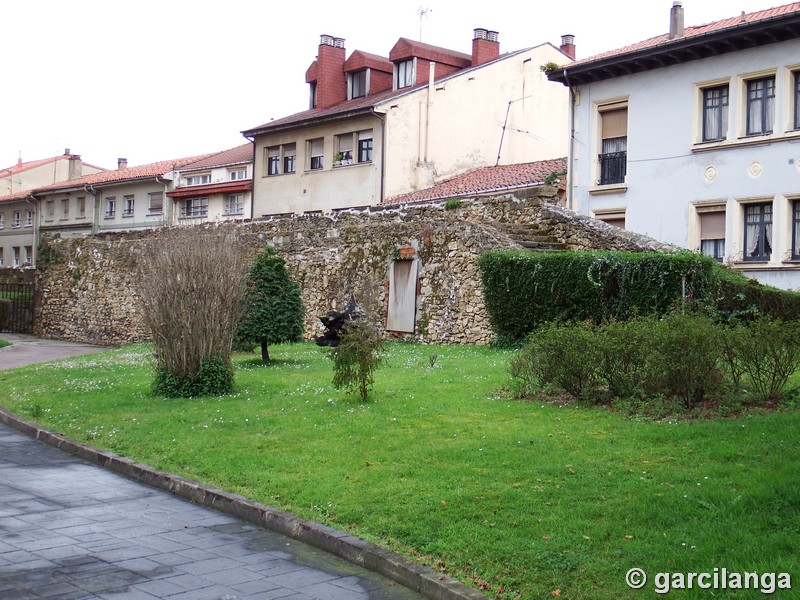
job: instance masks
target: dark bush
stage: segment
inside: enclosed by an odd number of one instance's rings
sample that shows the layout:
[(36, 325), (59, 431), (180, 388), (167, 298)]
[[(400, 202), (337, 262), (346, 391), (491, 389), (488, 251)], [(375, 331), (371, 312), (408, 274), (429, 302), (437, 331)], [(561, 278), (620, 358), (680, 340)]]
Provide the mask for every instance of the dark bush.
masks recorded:
[(733, 320), (746, 322), (760, 315), (764, 315), (776, 319), (787, 321), (795, 320), (800, 314), (800, 293), (782, 290), (764, 285), (737, 272), (720, 268), (721, 274), (717, 296), (714, 303), (716, 309), (717, 317), (724, 320)]
[(619, 398), (642, 398), (654, 392), (654, 383), (650, 378), (653, 368), (650, 363), (653, 359), (652, 353), (653, 337), (652, 332), (658, 320), (653, 317), (631, 319), (627, 321), (609, 321), (598, 330), (598, 338), (595, 342), (599, 356), (599, 369), (602, 380), (607, 384), (609, 396)]
[(153, 389), (153, 394), (172, 398), (189, 398), (203, 396), (216, 396), (230, 393), (234, 388), (234, 374), (231, 362), (220, 357), (212, 357), (210, 360), (203, 362), (198, 370), (180, 375), (173, 375), (163, 366), (156, 367)]
[(680, 302), (708, 302), (716, 293), (719, 268), (712, 259), (689, 252), (666, 253), (586, 252), (547, 253), (524, 252), (492, 252), (483, 253), (479, 261), (486, 305), (495, 335), (504, 340), (521, 340), (544, 323), (589, 320), (597, 324), (612, 319), (625, 320), (637, 315), (664, 314)]
[(338, 390), (343, 388), (350, 393), (357, 392), (363, 403), (367, 401), (369, 392), (374, 382), (374, 373), (380, 366), (385, 348), (381, 336), (380, 330), (368, 319), (349, 320), (342, 329), (341, 338), (338, 346), (330, 348), (330, 356), (334, 364), (333, 384)]

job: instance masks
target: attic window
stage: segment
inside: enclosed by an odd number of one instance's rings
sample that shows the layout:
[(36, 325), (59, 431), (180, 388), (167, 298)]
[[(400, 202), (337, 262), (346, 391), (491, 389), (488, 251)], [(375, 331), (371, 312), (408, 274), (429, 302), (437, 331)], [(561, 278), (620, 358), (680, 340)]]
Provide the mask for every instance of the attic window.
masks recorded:
[(209, 184), (211, 181), (211, 174), (204, 174), (200, 175), (187, 176), (184, 180), (186, 185), (189, 186)]
[(414, 58), (395, 63), (395, 87), (398, 89), (413, 86), (415, 78), (414, 75)]
[(367, 96), (368, 70), (364, 69), (349, 74), (350, 94), (351, 99), (363, 97)]

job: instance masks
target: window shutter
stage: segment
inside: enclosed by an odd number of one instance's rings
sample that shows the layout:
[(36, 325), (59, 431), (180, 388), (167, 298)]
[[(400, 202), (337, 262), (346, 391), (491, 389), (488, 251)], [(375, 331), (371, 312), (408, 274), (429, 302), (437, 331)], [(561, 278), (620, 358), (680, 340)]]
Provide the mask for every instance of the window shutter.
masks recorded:
[(373, 130), (369, 129), (371, 130), (366, 130), (358, 132), (358, 137), (359, 141), (367, 139), (372, 139), (373, 135)]
[(700, 213), (700, 220), (701, 240), (718, 239), (725, 239), (725, 212), (718, 211), (716, 212)]
[(602, 119), (602, 139), (623, 137), (627, 136), (627, 108), (606, 111), (601, 113)]
[(353, 151), (353, 138), (352, 134), (347, 134), (339, 136), (339, 152)]
[(321, 139), (316, 139), (311, 141), (310, 146), (311, 152), (311, 156), (323, 156), (323, 139), (319, 138)]
[(270, 147), (268, 150), (268, 157), (271, 158), (279, 157), (280, 153), (280, 147)]

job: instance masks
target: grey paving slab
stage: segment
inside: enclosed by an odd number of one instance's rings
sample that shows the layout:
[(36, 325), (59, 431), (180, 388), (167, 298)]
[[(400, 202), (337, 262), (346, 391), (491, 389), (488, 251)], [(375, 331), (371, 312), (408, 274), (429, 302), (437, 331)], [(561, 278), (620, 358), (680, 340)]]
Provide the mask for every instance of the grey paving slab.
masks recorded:
[(2, 338), (12, 343), (12, 346), (0, 348), (0, 370), (9, 369), (36, 363), (84, 354), (100, 352), (107, 349), (103, 347), (66, 341), (44, 339), (22, 334), (3, 333)]
[(99, 599), (128, 600), (206, 600), (420, 600), (424, 597), (384, 577), (289, 538), (128, 479), (77, 459), (0, 424), (0, 599), (94, 600)]

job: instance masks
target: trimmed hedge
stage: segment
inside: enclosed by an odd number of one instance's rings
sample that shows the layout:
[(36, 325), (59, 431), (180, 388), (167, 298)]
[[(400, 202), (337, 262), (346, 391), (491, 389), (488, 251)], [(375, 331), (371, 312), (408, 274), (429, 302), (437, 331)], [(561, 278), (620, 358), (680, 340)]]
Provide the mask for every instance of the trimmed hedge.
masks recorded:
[(712, 302), (719, 285), (719, 267), (711, 258), (690, 252), (665, 253), (595, 252), (569, 252), (552, 254), (529, 252), (490, 251), (483, 254), (479, 260), (485, 300), (491, 324), (500, 341), (521, 341), (534, 329), (548, 322), (591, 321), (599, 324), (611, 319), (625, 320), (637, 315), (664, 314), (684, 298), (705, 303)]
[(747, 321), (760, 314), (785, 321), (796, 320), (800, 315), (800, 293), (782, 290), (764, 285), (737, 272), (721, 268), (722, 273), (719, 282), (719, 288), (714, 304), (719, 317)]

